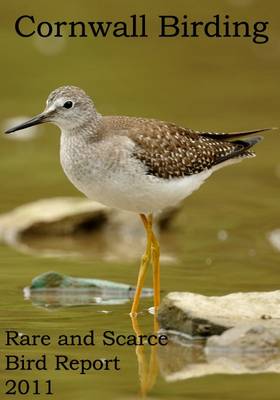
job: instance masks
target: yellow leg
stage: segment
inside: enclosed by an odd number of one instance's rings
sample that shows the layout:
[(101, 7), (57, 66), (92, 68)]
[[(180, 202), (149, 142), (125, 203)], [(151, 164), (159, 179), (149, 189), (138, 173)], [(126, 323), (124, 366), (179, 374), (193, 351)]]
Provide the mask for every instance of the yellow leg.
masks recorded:
[(151, 229), (151, 253), (152, 257), (153, 273), (153, 280), (154, 296), (154, 300), (155, 316), (158, 309), (160, 302), (160, 246), (158, 241), (152, 229), (152, 225), (153, 221), (151, 213), (148, 217), (148, 219)]
[(143, 287), (146, 274), (151, 254), (152, 235), (153, 235), (149, 219), (143, 214), (140, 214), (140, 216), (144, 225), (147, 235), (147, 240), (146, 249), (144, 254), (142, 257), (141, 263), (139, 271), (137, 283), (136, 290), (131, 310), (131, 315), (133, 316), (137, 314), (140, 299), (141, 293)]

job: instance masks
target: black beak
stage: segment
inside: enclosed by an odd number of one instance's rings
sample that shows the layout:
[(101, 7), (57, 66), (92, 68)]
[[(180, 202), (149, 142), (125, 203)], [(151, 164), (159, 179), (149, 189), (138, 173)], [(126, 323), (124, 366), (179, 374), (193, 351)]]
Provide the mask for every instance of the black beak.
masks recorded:
[(45, 122), (46, 122), (47, 115), (44, 113), (42, 113), (38, 115), (27, 121), (16, 126), (5, 131), (6, 135), (7, 134), (20, 130)]

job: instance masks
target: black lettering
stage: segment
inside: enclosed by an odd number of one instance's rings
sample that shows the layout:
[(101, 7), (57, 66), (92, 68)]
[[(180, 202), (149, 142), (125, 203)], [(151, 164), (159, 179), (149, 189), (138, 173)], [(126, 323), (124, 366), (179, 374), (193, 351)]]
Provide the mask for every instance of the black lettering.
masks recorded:
[(151, 335), (147, 336), (147, 341), (149, 345), (153, 346), (158, 344), (158, 339), (157, 335)]
[(159, 335), (158, 339), (158, 343), (161, 345), (167, 345), (168, 343), (168, 337), (165, 335)]
[(120, 361), (120, 360), (116, 355), (115, 358), (111, 361), (114, 361), (114, 365), (115, 363), (114, 368), (116, 370), (120, 370), (121, 369), (119, 365)]
[(9, 346), (13, 344), (15, 345), (19, 345), (19, 344), (15, 339), (19, 337), (18, 332), (14, 331), (5, 331), (6, 333), (6, 345)]
[(80, 335), (70, 335), (70, 338), (71, 340), (69, 344), (73, 346), (78, 345), (80, 345), (78, 346), (82, 345), (82, 339)]
[(113, 36), (118, 37), (123, 37), (121, 36), (127, 37), (131, 36), (127, 33), (127, 24), (124, 22), (120, 21), (116, 23), (115, 22), (114, 27)]
[[(52, 33), (52, 26), (49, 22), (45, 21), (39, 23), (37, 27), (37, 32), (40, 37), (49, 37)], [(46, 26), (46, 30), (45, 28)], [(44, 32), (45, 30), (45, 34)]]
[(26, 380), (20, 380), (18, 383), (18, 390), (19, 394), (24, 395), (25, 395), (29, 392), (30, 386), (28, 381)]
[(184, 20), (181, 25), (182, 25), (183, 30), (183, 34), (182, 32), (181, 37), (189, 37), (188, 32), (188, 22), (187, 17), (188, 19), (187, 15), (183, 15), (183, 18)]
[(82, 359), (81, 361), (80, 359), (81, 366), (81, 370), (80, 374), (85, 374), (85, 370), (86, 371), (90, 370), (91, 366), (91, 361), (87, 359)]
[(235, 31), (233, 36), (236, 37), (241, 37), (240, 31), (239, 27), (244, 27), (244, 32), (242, 36), (245, 37), (249, 37), (251, 36), (249, 32), (249, 26), (248, 22), (243, 21), (241, 22), (233, 22), (233, 26), (235, 27)]
[(59, 346), (69, 345), (68, 344), (67, 335), (59, 335), (58, 342), (57, 342)]
[(90, 333), (84, 336), (84, 341), (83, 339), (84, 345), (88, 345), (93, 346), (95, 345), (95, 335), (93, 330), (88, 331), (90, 332)]
[(63, 355), (57, 355), (55, 356), (56, 360), (56, 365), (55, 370), (60, 370), (61, 366), (62, 367), (66, 370), (69, 370), (69, 366), (68, 368), (67, 365), (65, 365), (68, 361), (68, 357)]
[(161, 21), (161, 27), (159, 37), (173, 37), (178, 35), (179, 33), (179, 29), (178, 24), (179, 20), (178, 17), (174, 16), (170, 16), (164, 15), (166, 16), (159, 16), (159, 17)]
[(14, 380), (8, 380), (8, 382), (7, 380), (5, 384), (7, 388), (11, 383), (11, 387), (7, 389), (7, 392), (6, 390), (5, 394), (10, 395), (10, 394), (15, 395), (16, 393), (16, 381)]
[[(93, 22), (89, 21), (88, 24), (90, 27), (94, 37), (101, 36), (106, 37), (108, 33), (109, 29), (112, 24), (112, 22)], [(95, 25), (97, 25), (97, 28), (95, 28)], [(106, 27), (104, 25), (105, 23)], [(101, 33), (101, 35), (98, 34)]]
[(197, 28), (199, 25), (203, 26), (203, 22), (199, 21), (195, 21), (191, 23), (191, 24), (193, 28), (192, 35), (190, 36), (195, 37), (199, 37), (199, 35), (197, 33)]
[(19, 367), (19, 357), (14, 355), (7, 355), (5, 356), (6, 360), (6, 370), (17, 370)]
[[(205, 24), (204, 29), (206, 36), (211, 37), (222, 37), (220, 33), (220, 16), (218, 15), (214, 15), (215, 21), (211, 21)], [(210, 28), (214, 30), (211, 33), (209, 30)]]
[(41, 339), (41, 344), (45, 346), (46, 346), (50, 345), (50, 336), (48, 335), (43, 335)]
[[(125, 335), (118, 335), (116, 338), (116, 343), (121, 346), (126, 344), (126, 339)], [(135, 340), (135, 336), (133, 335), (129, 335), (128, 338), (127, 345), (131, 345), (130, 344), (129, 342), (130, 336), (134, 336), (133, 337)]]
[[(78, 370), (80, 365), (80, 361), (76, 359), (72, 359), (69, 364), (70, 369), (73, 370)], [(83, 359), (82, 361), (84, 361)], [(76, 365), (76, 369), (75, 367)]]
[(35, 23), (35, 20), (33, 16), (23, 15), (16, 20), (15, 25), (15, 29), (18, 35), (20, 35), (22, 37), (29, 37), (33, 35), (34, 35), (35, 31), (34, 29), (31, 33), (24, 33), (21, 31), (21, 27), (20, 25), (23, 19), (27, 19), (31, 20), (31, 22)]
[(59, 22), (55, 22), (54, 25), (56, 25), (56, 35), (55, 33), (54, 37), (63, 37), (62, 33), (61, 32), (61, 26), (67, 26), (67, 22), (63, 22), (62, 20), (62, 22), (58, 21)]
[(224, 22), (225, 30), (225, 35), (224, 33), (223, 37), (231, 37), (230, 32), (230, 25), (228, 19), (229, 19), (229, 15), (225, 15), (225, 17), (226, 21)]
[[(256, 22), (254, 25), (254, 33), (253, 42), (257, 44), (263, 44), (268, 42), (269, 40), (269, 39), (268, 35), (260, 34), (261, 33), (265, 32), (267, 28), (268, 22)], [(256, 39), (261, 38), (261, 40), (258, 40)], [(258, 28), (259, 27), (261, 28)]]
[[(115, 343), (114, 332), (112, 331), (104, 331), (103, 336), (103, 344), (105, 346), (109, 345), (108, 346), (114, 345), (113, 344)], [(104, 340), (104, 339), (108, 339), (110, 341)]]
[[(71, 28), (69, 37), (78, 37), (76, 36), (83, 37), (87, 37), (85, 23), (81, 21), (76, 22), (72, 21), (73, 22), (69, 22), (70, 28)], [(77, 35), (76, 29), (75, 31), (76, 26), (80, 26), (80, 33), (81, 34)]]
[(103, 367), (103, 361), (99, 359), (97, 359), (93, 361), (93, 369), (97, 370), (101, 370)]
[[(131, 37), (148, 37), (148, 35), (146, 33), (146, 16), (147, 15), (143, 14), (139, 16), (138, 16), (135, 14), (130, 16), (130, 17), (132, 20), (132, 32), (130, 36)], [(137, 21), (138, 23), (139, 21), (139, 26), (141, 26), (141, 29), (137, 29), (138, 27)], [(142, 32), (139, 34), (138, 36), (138, 32)]]

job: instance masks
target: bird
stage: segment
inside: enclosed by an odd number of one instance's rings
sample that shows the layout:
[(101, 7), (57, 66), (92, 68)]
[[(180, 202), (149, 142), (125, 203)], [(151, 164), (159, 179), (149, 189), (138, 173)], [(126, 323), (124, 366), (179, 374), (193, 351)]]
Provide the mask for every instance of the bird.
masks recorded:
[(229, 133), (192, 130), (173, 123), (150, 118), (127, 116), (103, 116), (98, 112), (92, 99), (81, 88), (74, 86), (62, 86), (49, 93), (44, 111), (31, 119), (7, 130), (7, 134), (35, 125), (49, 122), (54, 124), (60, 128), (60, 161), (65, 174), (75, 187), (87, 197), (108, 206), (125, 210), (139, 214), (146, 232), (146, 248), (141, 260), (131, 312), (131, 316), (137, 316), (141, 294), (150, 261), (153, 269), (154, 308), (156, 312), (160, 304), (160, 245), (153, 228), (153, 218), (155, 213), (179, 203), (195, 191), (217, 170), (223, 167), (256, 156), (251, 148), (263, 138), (256, 134), (274, 128), (265, 128)]

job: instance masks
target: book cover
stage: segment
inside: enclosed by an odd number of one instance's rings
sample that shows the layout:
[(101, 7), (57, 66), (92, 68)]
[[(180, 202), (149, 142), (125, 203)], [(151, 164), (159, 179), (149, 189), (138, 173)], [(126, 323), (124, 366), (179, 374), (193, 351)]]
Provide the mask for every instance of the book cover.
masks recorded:
[(280, 178), (279, 130), (280, 5), (274, 0), (153, 1), (103, 0), (58, 1), (2, 0), (1, 5), (0, 222), (0, 399), (115, 399), (238, 399), (275, 400), (279, 398), (280, 293), (279, 288), (280, 232), (279, 211)]

